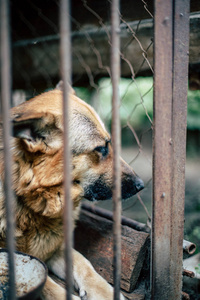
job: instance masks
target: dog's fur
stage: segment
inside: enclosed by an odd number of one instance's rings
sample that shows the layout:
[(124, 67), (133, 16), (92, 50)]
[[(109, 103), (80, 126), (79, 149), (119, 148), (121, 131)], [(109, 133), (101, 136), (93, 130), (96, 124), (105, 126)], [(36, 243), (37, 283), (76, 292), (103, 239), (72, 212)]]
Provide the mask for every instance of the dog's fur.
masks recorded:
[[(44, 261), (52, 272), (61, 278), (65, 279), (63, 251), (63, 222), (62, 218), (64, 205), (63, 184), (63, 132), (62, 91), (58, 88), (42, 94), (12, 109), (11, 114), (13, 125), (12, 151), (13, 155), (13, 188), (15, 195), (15, 212), (16, 222), (15, 237), (17, 250), (33, 255)], [(72, 175), (71, 198), (73, 202), (73, 221), (78, 218), (81, 198), (92, 200), (105, 200), (112, 197), (112, 149), (110, 137), (96, 112), (88, 105), (77, 97), (71, 88), (70, 97), (70, 144), (72, 155), (71, 167)], [(82, 295), (86, 291), (88, 300), (111, 300), (113, 293), (111, 286), (101, 277), (96, 273), (90, 263), (77, 251), (73, 250), (73, 277)], [(143, 188), (143, 183), (126, 163), (121, 159), (122, 198), (128, 198)], [(65, 290), (48, 277), (43, 293), (43, 299), (65, 299)], [(0, 194), (0, 247), (5, 247), (6, 229), (4, 195), (1, 187)], [(3, 148), (0, 152), (0, 164), (1, 182), (3, 182), (4, 175)], [(73, 299), (82, 299), (82, 297), (73, 296)]]

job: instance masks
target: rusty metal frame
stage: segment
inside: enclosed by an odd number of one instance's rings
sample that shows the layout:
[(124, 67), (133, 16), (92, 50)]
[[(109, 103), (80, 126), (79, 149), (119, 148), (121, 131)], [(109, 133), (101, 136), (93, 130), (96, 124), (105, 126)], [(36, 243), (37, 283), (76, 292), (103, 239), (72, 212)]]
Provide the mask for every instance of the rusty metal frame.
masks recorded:
[(181, 299), (182, 277), (182, 251), (184, 218), (185, 166), (186, 133), (187, 99), (188, 49), (189, 41), (189, 0), (161, 1), (155, 0), (154, 29), (154, 66), (155, 70), (154, 87), (154, 130), (153, 153), (153, 207), (152, 242), (151, 277), (152, 299)]
[(12, 161), (10, 137), (12, 128), (11, 127), (10, 116), (11, 98), (11, 87), (12, 83), (11, 72), (11, 48), (10, 31), (10, 27), (9, 0), (0, 0), (0, 13), (1, 41), (0, 39), (1, 48), (1, 109), (3, 125), (3, 132), (4, 154), (4, 174), (5, 178), (4, 183), (5, 205), (6, 209), (6, 241), (8, 252), (9, 278), (9, 287), (8, 298), (13, 300), (16, 299), (15, 278), (15, 268), (14, 255), (15, 245), (13, 237), (14, 235), (14, 217), (13, 209), (14, 211), (13, 202), (14, 196), (12, 190), (12, 172), (11, 167)]
[[(184, 217), (185, 159), (186, 131), (188, 47), (189, 41), (189, 0), (161, 1), (155, 0), (155, 73), (154, 96), (154, 135), (153, 158), (153, 209), (152, 244), (151, 273), (151, 299), (181, 299), (182, 277), (182, 252)], [(11, 48), (9, 22), (9, 0), (0, 0), (1, 18), (1, 92), (2, 114), (4, 126), (4, 133), (3, 137), (5, 158), (5, 191), (7, 218), (7, 244), (9, 256), (9, 278), (10, 290), (9, 299), (15, 299), (14, 244), (13, 236), (14, 230), (12, 206), (13, 200), (13, 194), (11, 188), (11, 165), (12, 157), (10, 151), (10, 138), (11, 128), (9, 112), (11, 104), (11, 57), (10, 52)], [(112, 140), (114, 152), (113, 169), (113, 178), (114, 184), (113, 193), (114, 215), (114, 300), (120, 299), (121, 248), (121, 205), (120, 148), (119, 94), (120, 67), (119, 0), (112, 0), (111, 5), (112, 39), (111, 52), (111, 68), (113, 91), (113, 96), (112, 100), (113, 108)], [(60, 0), (61, 54), (61, 73), (64, 84), (64, 99), (63, 103), (64, 125), (64, 143), (65, 147), (64, 160), (64, 169), (65, 179), (64, 186), (66, 202), (64, 215), (65, 241), (67, 299), (71, 300), (72, 286), (72, 248), (73, 244), (71, 212), (73, 207), (70, 198), (70, 188), (71, 184), (70, 171), (70, 157), (68, 125), (69, 114), (68, 101), (69, 84), (71, 80), (71, 51), (70, 28), (70, 9), (69, 0)]]

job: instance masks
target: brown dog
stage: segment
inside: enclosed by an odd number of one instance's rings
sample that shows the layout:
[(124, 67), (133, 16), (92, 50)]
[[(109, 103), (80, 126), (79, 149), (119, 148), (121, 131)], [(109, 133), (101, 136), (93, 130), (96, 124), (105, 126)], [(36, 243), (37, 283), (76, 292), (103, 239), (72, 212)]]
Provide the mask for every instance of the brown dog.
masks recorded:
[[(12, 109), (11, 113), (13, 124), (13, 139), (12, 143), (13, 159), (13, 187), (16, 197), (15, 207), (16, 223), (15, 237), (17, 250), (36, 256), (45, 262), (51, 271), (61, 278), (65, 278), (65, 265), (63, 255), (63, 223), (62, 218), (64, 202), (63, 191), (63, 128), (62, 105), (62, 91), (58, 88), (40, 95)], [(72, 181), (71, 196), (73, 203), (73, 220), (78, 218), (81, 198), (86, 198), (90, 200), (105, 200), (112, 197), (112, 152), (111, 139), (98, 115), (92, 108), (76, 96), (72, 89), (70, 95), (70, 145), (72, 153), (71, 167), (72, 171)], [(83, 299), (81, 295), (88, 294), (84, 299), (93, 300), (111, 300), (113, 296), (113, 291), (111, 287), (102, 277), (97, 274), (89, 262), (77, 251), (73, 250), (73, 277), (79, 288), (80, 297), (73, 296), (73, 299)], [(122, 193), (122, 198), (127, 198), (135, 194), (143, 188), (143, 182), (122, 159), (121, 161)], [(65, 299), (65, 290), (48, 277), (43, 293), (43, 299)], [(5, 235), (6, 227), (3, 191), (0, 191), (0, 247), (5, 247)], [(3, 151), (0, 155), (0, 162), (1, 180), (3, 180)]]

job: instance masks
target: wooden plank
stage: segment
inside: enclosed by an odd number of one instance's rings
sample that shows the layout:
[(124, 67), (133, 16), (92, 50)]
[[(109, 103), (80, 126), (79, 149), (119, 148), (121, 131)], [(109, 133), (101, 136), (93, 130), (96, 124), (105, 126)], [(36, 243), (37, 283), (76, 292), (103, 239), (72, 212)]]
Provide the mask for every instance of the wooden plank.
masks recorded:
[[(113, 222), (104, 218), (82, 210), (80, 217), (80, 221), (77, 222), (77, 227), (75, 231), (75, 248), (87, 258), (88, 258), (98, 273), (102, 275), (107, 281), (113, 284), (113, 243), (112, 226)], [(135, 287), (143, 265), (149, 241), (149, 234), (142, 232), (138, 232), (127, 226), (122, 226), (122, 244), (121, 257), (122, 261), (121, 282), (121, 288), (128, 292), (132, 292)]]

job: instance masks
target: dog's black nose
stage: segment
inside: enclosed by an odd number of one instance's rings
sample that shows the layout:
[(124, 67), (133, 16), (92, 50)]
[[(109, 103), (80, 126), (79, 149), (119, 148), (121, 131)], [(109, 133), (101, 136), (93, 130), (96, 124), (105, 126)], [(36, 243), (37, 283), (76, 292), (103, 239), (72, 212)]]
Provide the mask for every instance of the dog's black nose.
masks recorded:
[(144, 183), (141, 178), (137, 177), (135, 181), (135, 187), (138, 193), (140, 191), (144, 188)]

